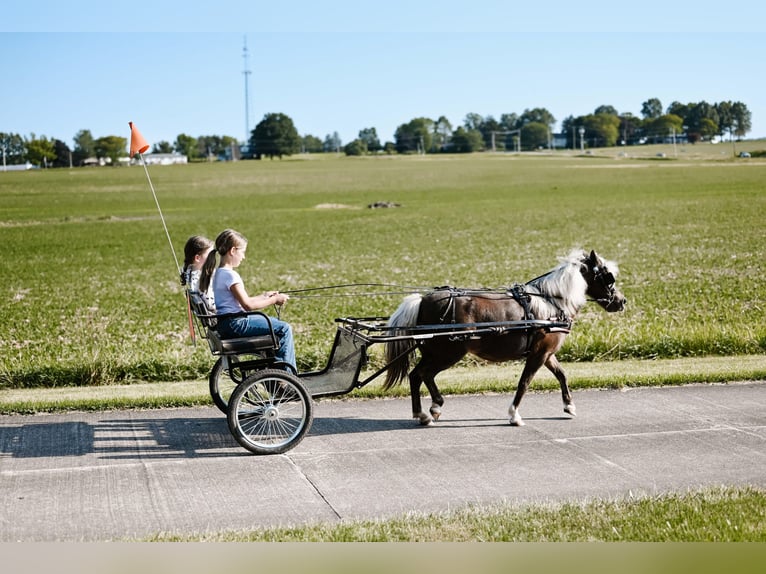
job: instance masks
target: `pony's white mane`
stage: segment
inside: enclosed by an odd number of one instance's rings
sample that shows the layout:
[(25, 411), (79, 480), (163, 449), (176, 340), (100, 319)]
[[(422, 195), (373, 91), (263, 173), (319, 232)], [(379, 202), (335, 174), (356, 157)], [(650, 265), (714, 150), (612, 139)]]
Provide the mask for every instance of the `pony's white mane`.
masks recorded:
[(587, 284), (579, 269), (587, 255), (582, 249), (574, 249), (565, 257), (560, 260), (560, 264), (551, 271), (527, 284), (527, 291), (531, 293), (537, 293), (545, 297), (532, 296), (530, 303), (531, 310), (535, 317), (539, 319), (555, 318), (563, 311), (566, 317), (573, 318), (586, 302), (586, 294)]

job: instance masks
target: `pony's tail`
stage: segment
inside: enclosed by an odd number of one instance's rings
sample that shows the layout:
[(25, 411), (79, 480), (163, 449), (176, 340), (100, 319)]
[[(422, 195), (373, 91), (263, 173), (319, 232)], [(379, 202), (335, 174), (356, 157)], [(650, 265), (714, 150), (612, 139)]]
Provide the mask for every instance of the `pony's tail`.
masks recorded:
[[(404, 353), (412, 344), (411, 340), (401, 339), (385, 343), (385, 361), (389, 365), (386, 375), (386, 379), (383, 386), (383, 390), (388, 390), (406, 377), (409, 371), (411, 353)], [(409, 328), (416, 326), (422, 296), (418, 294), (413, 294), (406, 297), (399, 307), (390, 317), (387, 326), (392, 328), (391, 334), (396, 335), (402, 332), (397, 330)]]

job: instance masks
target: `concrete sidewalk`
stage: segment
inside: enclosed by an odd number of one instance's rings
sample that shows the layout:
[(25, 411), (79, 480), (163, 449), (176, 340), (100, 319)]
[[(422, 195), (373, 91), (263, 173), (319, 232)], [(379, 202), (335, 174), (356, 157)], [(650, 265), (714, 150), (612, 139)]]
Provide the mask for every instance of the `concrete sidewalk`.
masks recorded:
[(157, 533), (196, 533), (395, 516), (406, 512), (438, 512), (472, 503), (487, 504), (503, 501), (527, 503), (662, 493), (716, 485), (766, 485), (766, 382), (738, 384), (575, 392), (578, 418), (565, 416), (558, 393), (528, 394), (521, 405), (526, 427), (509, 427), (505, 414), (512, 395), (448, 396), (440, 423), (425, 429), (409, 418), (410, 399), (322, 401), (316, 404), (314, 426), (301, 444), (285, 455), (253, 456), (238, 446), (229, 433), (224, 416), (214, 408), (131, 411), (0, 417), (0, 541), (94, 541), (142, 537)]

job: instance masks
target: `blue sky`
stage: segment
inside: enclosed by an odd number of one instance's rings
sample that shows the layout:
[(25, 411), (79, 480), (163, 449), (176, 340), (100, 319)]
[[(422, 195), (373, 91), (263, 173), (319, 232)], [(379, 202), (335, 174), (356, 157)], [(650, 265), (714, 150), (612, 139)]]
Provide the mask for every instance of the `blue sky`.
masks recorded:
[(642, 102), (657, 97), (663, 103), (731, 100), (744, 102), (752, 112), (752, 137), (766, 137), (766, 10), (753, 0), (731, 3), (730, 14), (653, 0), (629, 5), (592, 1), (584, 8), (554, 1), (523, 7), (491, 0), (425, 2), (392, 0), (382, 3), (339, 1), (266, 3), (231, 1), (217, 7), (174, 2), (108, 4), (90, 1), (67, 4), (47, 2), (4, 7), (0, 15), (0, 53), (2, 57), (0, 100), (0, 131), (56, 138), (70, 144), (78, 130), (89, 129), (95, 137), (113, 135), (129, 136), (128, 121), (134, 121), (149, 142), (173, 141), (178, 134), (246, 136), (243, 43), (246, 37), (249, 54), (249, 129), (270, 111), (290, 115), (300, 133), (323, 137), (337, 131), (345, 144), (354, 139), (362, 128), (375, 127), (381, 140), (392, 140), (396, 127), (416, 117), (447, 117), (456, 128), (469, 112), (494, 117), (535, 107), (546, 107), (559, 122), (569, 115), (586, 115), (602, 104), (640, 116)]

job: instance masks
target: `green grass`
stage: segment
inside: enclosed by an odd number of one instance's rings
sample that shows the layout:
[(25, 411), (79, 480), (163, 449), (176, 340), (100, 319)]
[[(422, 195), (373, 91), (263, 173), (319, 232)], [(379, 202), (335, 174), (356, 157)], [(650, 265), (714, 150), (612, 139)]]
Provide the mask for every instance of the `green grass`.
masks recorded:
[[(592, 248), (621, 265), (618, 283), (630, 301), (625, 313), (609, 316), (593, 304), (586, 306), (559, 357), (569, 362), (763, 354), (766, 349), (766, 283), (763, 272), (762, 220), (766, 209), (766, 161), (734, 159), (720, 152), (721, 160), (686, 156), (659, 162), (620, 157), (613, 151), (596, 158), (554, 154), (312, 159), (157, 167), (149, 169), (179, 258), (185, 238), (198, 232), (213, 237), (226, 226), (238, 229), (251, 240), (247, 259), (240, 269), (251, 292), (273, 288), (287, 290), (346, 283), (381, 283), (412, 286), (500, 287), (530, 279), (551, 268), (574, 246)], [(0, 173), (0, 239), (6, 248), (0, 304), (0, 388), (86, 386), (145, 381), (179, 381), (204, 377), (212, 364), (207, 348), (189, 345), (183, 297), (171, 253), (142, 168), (109, 168)], [(325, 363), (338, 315), (390, 315), (403, 296), (385, 287), (381, 295), (292, 299), (281, 316), (295, 326), (299, 369), (308, 371)], [(398, 209), (370, 210), (365, 205), (380, 200), (402, 203)]]
[[(31, 414), (44, 412), (93, 411), (127, 408), (157, 408), (211, 406), (207, 380), (194, 381), (137, 383), (113, 385), (0, 390), (0, 414)], [(568, 375), (570, 388), (576, 391), (583, 389), (695, 384), (728, 383), (734, 381), (766, 381), (766, 354), (748, 356), (596, 362), (564, 363), (563, 367)], [(470, 364), (453, 368), (440, 374), (438, 380), (440, 389), (447, 395), (486, 393), (510, 393), (514, 391), (523, 366), (520, 362), (501, 364)], [(404, 397), (409, 395), (409, 388), (404, 384), (384, 392), (378, 380), (347, 396), (354, 399), (372, 399), (395, 396)], [(531, 391), (558, 392), (559, 386), (552, 374), (544, 369), (535, 377)], [(371, 372), (364, 372), (361, 378), (369, 376)]]
[(491, 506), (476, 506), (434, 514), (413, 513), (393, 519), (369, 521), (352, 521), (292, 528), (263, 529), (182, 536), (158, 534), (151, 541), (315, 542), (578, 542), (766, 542), (766, 491), (754, 488), (718, 488), (678, 494), (585, 502), (569, 502), (556, 504), (519, 506), (508, 503)]

